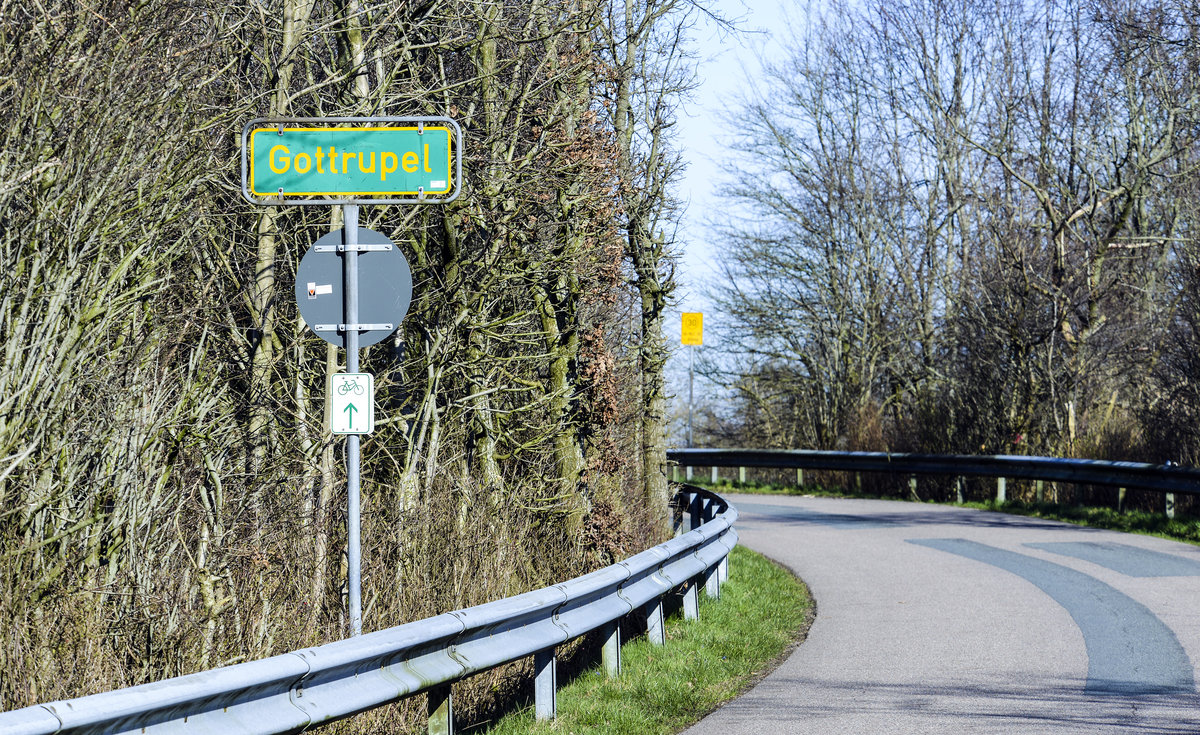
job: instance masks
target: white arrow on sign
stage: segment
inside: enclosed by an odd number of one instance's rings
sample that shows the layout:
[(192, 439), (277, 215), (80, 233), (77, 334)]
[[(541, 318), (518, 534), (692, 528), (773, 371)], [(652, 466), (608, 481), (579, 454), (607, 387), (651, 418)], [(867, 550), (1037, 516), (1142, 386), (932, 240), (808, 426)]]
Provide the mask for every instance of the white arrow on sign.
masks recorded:
[(329, 376), (327, 388), (327, 420), (332, 434), (370, 434), (374, 428), (374, 383), (372, 374), (362, 373), (340, 373)]

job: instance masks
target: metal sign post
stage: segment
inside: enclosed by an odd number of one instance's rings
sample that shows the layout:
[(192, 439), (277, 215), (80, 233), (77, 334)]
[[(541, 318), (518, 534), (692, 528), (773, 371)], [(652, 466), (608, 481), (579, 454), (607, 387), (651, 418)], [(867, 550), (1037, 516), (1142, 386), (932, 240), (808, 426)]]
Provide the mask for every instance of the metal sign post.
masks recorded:
[(346, 372), (331, 376), (327, 388), (327, 424), (333, 435), (347, 434), (346, 456), (348, 525), (347, 542), (347, 593), (350, 625), (353, 636), (362, 633), (361, 588), (361, 434), (372, 432), (374, 426), (373, 377), (360, 372), (360, 349), (383, 340), (395, 331), (411, 301), (411, 273), (404, 255), (383, 234), (357, 226), (360, 212), (358, 204), (343, 205), (344, 229), (323, 236), (314, 243), (300, 261), (295, 289), (297, 302), (305, 322), (324, 340), (346, 349)]
[[(456, 199), (461, 187), (461, 129), (451, 118), (440, 118), (296, 118), (251, 120), (242, 132), (242, 192), (249, 202), (262, 205), (342, 205), (344, 230), (321, 237), (300, 260), (295, 291), (302, 318), (320, 338), (346, 349), (346, 369), (341, 386), (365, 387), (365, 400), (373, 401), (373, 378), (359, 373), (359, 350), (394, 333), (411, 301), (411, 271), (402, 254), (386, 236), (358, 227), (360, 204), (438, 204)], [(357, 425), (353, 417), (362, 401), (345, 405), (346, 417), (328, 418), (330, 431), (347, 435), (347, 591), (351, 634), (356, 636), (362, 633), (361, 576), (361, 434), (373, 430), (373, 405), (365, 404)], [(367, 288), (360, 289), (360, 252), (371, 261), (362, 276)]]
[(693, 395), (694, 373), (694, 347), (689, 347), (689, 389), (687, 440), (687, 448), (694, 448), (693, 435)]
[[(360, 435), (351, 433), (347, 438), (348, 547), (348, 599), (351, 634), (356, 636), (362, 633), (361, 587), (360, 459)], [(359, 330), (360, 326), (358, 314), (358, 224), (359, 206), (355, 204), (343, 205), (345, 253), (343, 258), (346, 326), (344, 334), (348, 373), (359, 373)]]
[[(681, 340), (682, 344), (689, 347), (689, 388), (687, 442), (688, 449), (693, 447), (693, 394), (694, 372), (694, 348), (703, 344), (703, 313), (681, 313)], [(688, 466), (689, 478), (691, 467)]]

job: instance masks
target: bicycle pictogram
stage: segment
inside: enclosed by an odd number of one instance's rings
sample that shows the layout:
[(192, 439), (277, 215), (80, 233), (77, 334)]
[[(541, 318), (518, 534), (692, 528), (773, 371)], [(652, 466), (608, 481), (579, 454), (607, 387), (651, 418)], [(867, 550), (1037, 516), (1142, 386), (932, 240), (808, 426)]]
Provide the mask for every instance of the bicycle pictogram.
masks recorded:
[(338, 396), (344, 396), (352, 393), (359, 396), (363, 395), (365, 391), (364, 387), (360, 385), (357, 378), (349, 378), (343, 377), (340, 384), (337, 388)]

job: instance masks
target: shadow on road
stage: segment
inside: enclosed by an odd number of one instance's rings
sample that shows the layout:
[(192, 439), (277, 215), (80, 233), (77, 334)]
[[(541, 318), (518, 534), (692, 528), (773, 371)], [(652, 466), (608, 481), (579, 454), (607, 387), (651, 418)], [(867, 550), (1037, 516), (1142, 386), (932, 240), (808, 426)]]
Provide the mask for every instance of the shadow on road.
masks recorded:
[[(846, 724), (854, 721), (866, 726), (879, 717), (879, 732), (902, 732), (904, 724), (896, 719), (896, 712), (903, 712), (933, 727), (943, 718), (947, 724), (969, 717), (980, 732), (1022, 732), (1035, 733), (1126, 732), (1144, 735), (1195, 735), (1200, 729), (1200, 696), (1194, 694), (1142, 692), (1135, 694), (1124, 691), (1117, 681), (1109, 692), (1085, 691), (1085, 680), (1049, 680), (1021, 676), (1008, 683), (993, 683), (954, 681), (902, 684), (865, 680), (843, 680), (835, 682), (776, 674), (769, 686), (756, 689), (725, 708), (720, 717), (724, 724), (750, 723), (769, 710), (773, 723), (791, 733), (785, 722), (804, 723), (803, 732), (820, 732), (825, 722), (829, 732), (843, 732)], [(783, 691), (801, 693), (789, 698), (780, 695)]]
[[(743, 520), (752, 520), (753, 516), (768, 516), (773, 519), (851, 529), (874, 529), (891, 527), (954, 526), (985, 528), (1034, 528), (1063, 527), (1064, 523), (1037, 518), (963, 508), (943, 508), (919, 509), (922, 505), (912, 504), (911, 509), (883, 512), (868, 510), (858, 513), (829, 513), (783, 505), (740, 501), (734, 504)], [(1083, 531), (1097, 531), (1101, 530), (1072, 526)]]

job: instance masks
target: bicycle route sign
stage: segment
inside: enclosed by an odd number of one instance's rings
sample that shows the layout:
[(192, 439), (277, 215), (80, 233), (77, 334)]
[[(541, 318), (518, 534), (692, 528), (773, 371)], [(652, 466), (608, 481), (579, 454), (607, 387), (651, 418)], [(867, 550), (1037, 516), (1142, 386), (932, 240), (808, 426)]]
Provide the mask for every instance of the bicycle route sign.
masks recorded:
[(329, 376), (328, 380), (326, 405), (328, 413), (327, 424), (334, 435), (369, 434), (374, 430), (374, 386), (373, 375), (366, 373), (337, 373)]
[[(412, 283), (410, 267), (402, 252), (382, 233), (361, 227), (357, 229), (359, 285), (358, 324), (369, 329), (360, 330), (359, 342), (361, 347), (377, 343), (395, 332), (408, 309), (411, 299)], [(301, 315), (309, 327), (324, 340), (340, 347), (344, 346), (347, 323), (342, 260), (345, 246), (344, 230), (337, 230), (321, 237), (311, 246), (302, 258), (297, 271), (295, 295)]]

